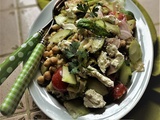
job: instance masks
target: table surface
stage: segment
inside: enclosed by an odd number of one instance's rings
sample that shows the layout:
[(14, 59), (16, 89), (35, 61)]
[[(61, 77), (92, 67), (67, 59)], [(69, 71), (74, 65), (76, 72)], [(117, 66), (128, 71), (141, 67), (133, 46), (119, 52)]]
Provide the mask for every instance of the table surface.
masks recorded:
[[(8, 1), (4, 0), (0, 0), (0, 63), (19, 46), (25, 41), (28, 35), (28, 32), (34, 21), (41, 11), (38, 6), (36, 0), (10, 0)], [(160, 76), (158, 77), (151, 78), (150, 82), (145, 93), (142, 98), (133, 110), (123, 118), (121, 119), (134, 120), (132, 119), (139, 120), (137, 119), (150, 120), (158, 120), (160, 117), (160, 93), (157, 92), (153, 89), (156, 88), (158, 84), (159, 86), (160, 84)], [(0, 114), (0, 120), (24, 120), (35, 119), (48, 120), (49, 118), (37, 107), (28, 91), (29, 90), (26, 90), (16, 110), (15, 114), (9, 117), (5, 117)], [(160, 35), (160, 1), (158, 0), (139, 0), (139, 1), (144, 7), (147, 11), (151, 17), (157, 31), (158, 35)], [(0, 87), (0, 105), (4, 99), (9, 91), (12, 85), (17, 77), (19, 73), (22, 69), (22, 65), (20, 65), (12, 74)], [(150, 112), (151, 110), (154, 114), (148, 116), (147, 118), (143, 111), (144, 109), (146, 114), (151, 114)]]

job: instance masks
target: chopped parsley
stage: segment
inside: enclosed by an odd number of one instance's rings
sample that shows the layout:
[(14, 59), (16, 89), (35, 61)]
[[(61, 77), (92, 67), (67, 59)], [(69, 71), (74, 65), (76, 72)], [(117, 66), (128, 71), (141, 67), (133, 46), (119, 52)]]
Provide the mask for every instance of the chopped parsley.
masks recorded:
[(75, 74), (79, 72), (82, 67), (86, 67), (86, 66), (88, 59), (88, 53), (83, 49), (78, 49), (80, 45), (80, 44), (79, 42), (75, 42), (75, 41), (71, 43), (68, 49), (65, 49), (64, 54), (67, 59), (69, 62), (68, 61), (69, 69), (70, 73)]

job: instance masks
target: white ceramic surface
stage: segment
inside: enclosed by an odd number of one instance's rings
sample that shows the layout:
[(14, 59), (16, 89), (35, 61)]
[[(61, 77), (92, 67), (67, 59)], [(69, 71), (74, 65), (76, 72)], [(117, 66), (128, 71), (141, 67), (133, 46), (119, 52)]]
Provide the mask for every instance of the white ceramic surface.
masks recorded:
[[(153, 60), (153, 49), (151, 35), (145, 19), (140, 11), (132, 1), (133, 0), (126, 0), (126, 9), (127, 9), (133, 12), (137, 21), (136, 26), (137, 26), (136, 31), (137, 29), (137, 38), (141, 46), (143, 54), (143, 59), (144, 63), (145, 71), (140, 73), (133, 73), (132, 79), (132, 83), (128, 90), (128, 91), (123, 101), (119, 104), (113, 104), (107, 105), (105, 110), (101, 113), (95, 114), (91, 114), (93, 113), (78, 118), (78, 120), (91, 120), (89, 119), (96, 120), (103, 120), (101, 119), (110, 120), (114, 120), (119, 119), (126, 115), (127, 113), (131, 111), (138, 102), (142, 96), (148, 84), (151, 75)], [(48, 94), (46, 90), (38, 85), (36, 81), (37, 76), (41, 73), (38, 71), (33, 81), (30, 85), (29, 90), (35, 102), (42, 111), (49, 117), (54, 120), (71, 120), (72, 118), (61, 104), (49, 94)], [(54, 7), (55, 1), (56, 0), (53, 0), (42, 12), (34, 23), (30, 31), (30, 35), (31, 35), (44, 26), (52, 17), (52, 8)]]

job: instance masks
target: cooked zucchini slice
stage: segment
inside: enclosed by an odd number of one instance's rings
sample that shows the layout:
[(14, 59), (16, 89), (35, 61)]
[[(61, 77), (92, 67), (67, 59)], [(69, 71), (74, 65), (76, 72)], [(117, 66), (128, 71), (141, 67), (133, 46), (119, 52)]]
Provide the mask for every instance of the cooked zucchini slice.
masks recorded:
[(52, 36), (51, 37), (49, 40), (50, 44), (54, 43), (58, 43), (62, 40), (68, 36), (72, 33), (71, 30), (67, 29), (64, 29), (57, 32), (57, 33)]

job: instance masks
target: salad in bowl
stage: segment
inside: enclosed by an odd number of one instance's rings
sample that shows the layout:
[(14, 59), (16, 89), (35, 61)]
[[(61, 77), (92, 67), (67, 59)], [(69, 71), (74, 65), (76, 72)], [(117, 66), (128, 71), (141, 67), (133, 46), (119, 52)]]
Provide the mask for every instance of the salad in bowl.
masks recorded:
[(37, 82), (39, 86), (45, 88), (46, 91), (60, 103), (64, 106), (70, 115), (75, 118), (88, 114), (97, 110), (101, 110), (112, 103), (118, 103), (123, 101), (128, 89), (132, 83), (131, 81), (133, 72), (144, 72), (144, 65), (142, 57), (143, 55), (141, 48), (136, 36), (136, 20), (134, 15), (132, 12), (125, 9), (125, 1), (121, 0), (116, 0), (112, 1), (108, 0), (66, 0), (63, 7), (58, 15), (54, 16), (55, 20), (55, 24), (51, 27), (51, 33), (47, 37), (47, 44), (46, 49), (41, 60), (40, 70), (41, 74), (37, 78)]

